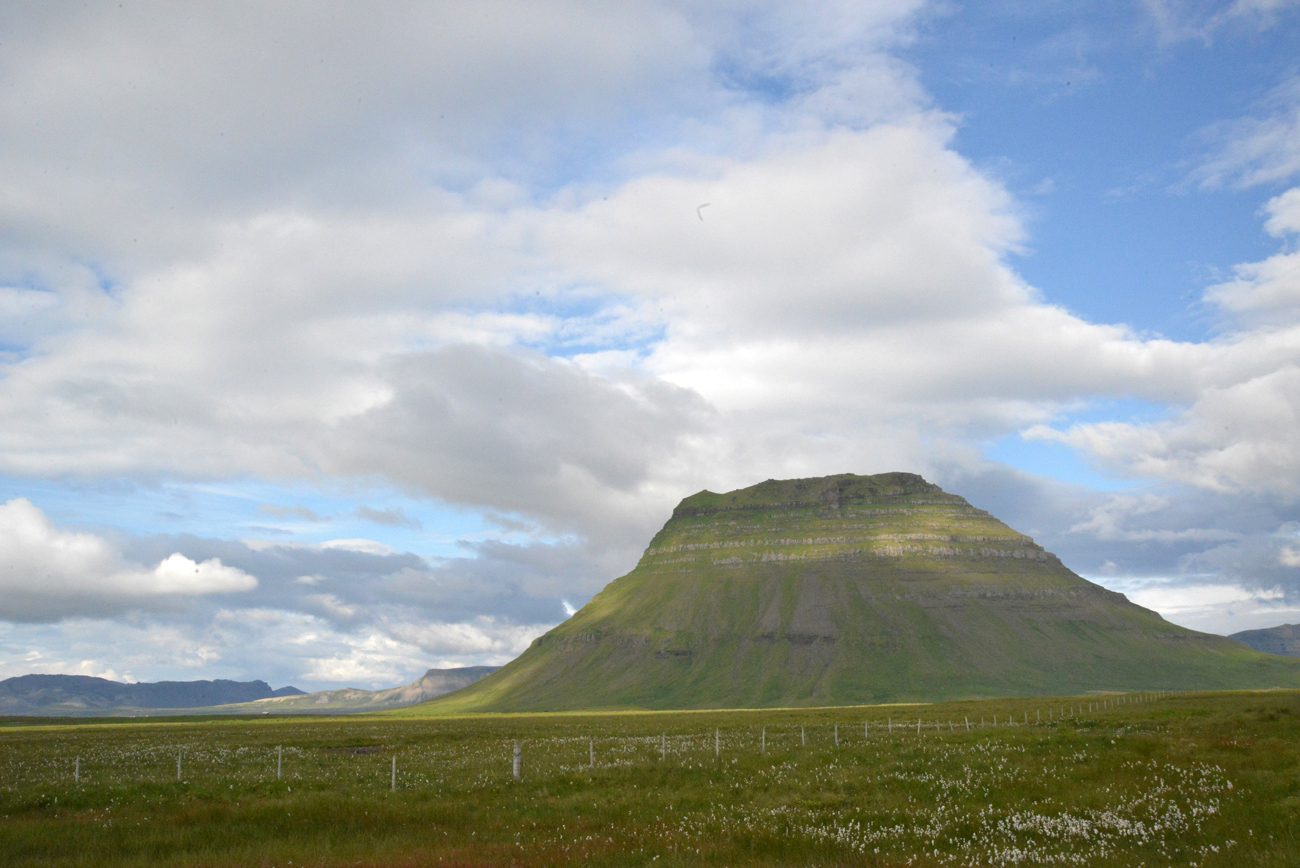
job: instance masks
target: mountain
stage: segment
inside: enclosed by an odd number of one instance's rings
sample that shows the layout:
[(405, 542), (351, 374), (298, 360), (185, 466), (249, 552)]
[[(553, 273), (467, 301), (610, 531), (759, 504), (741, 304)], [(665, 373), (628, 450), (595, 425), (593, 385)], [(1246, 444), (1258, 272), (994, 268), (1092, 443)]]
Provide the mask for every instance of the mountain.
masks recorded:
[(141, 683), (128, 684), (95, 677), (67, 675), (33, 675), (9, 678), (0, 682), (0, 715), (44, 715), (83, 714), (116, 709), (163, 709), (198, 708), (272, 697), (291, 696), (303, 692), (292, 686), (273, 691), (265, 681), (238, 682), (229, 680)]
[(1285, 624), (1276, 627), (1244, 631), (1233, 634), (1229, 637), (1261, 652), (1290, 657), (1300, 657), (1300, 625)]
[(368, 691), (350, 688), (307, 693), (280, 698), (268, 698), (209, 710), (221, 713), (330, 713), (375, 711), (393, 709), (420, 703), (463, 688), (497, 671), (499, 667), (481, 666), (449, 669), (430, 669), (419, 679), (409, 685), (376, 691)]
[(1300, 662), (1264, 655), (1227, 638), (1186, 630), (1077, 575), (1028, 537), (914, 474), (891, 473), (766, 482), (726, 494), (703, 491), (682, 501), (631, 572), (613, 582), (570, 619), (536, 640), (517, 660), (468, 688), (402, 712), (406, 714), (622, 708), (650, 709), (835, 705), (1003, 696), (1072, 695), (1089, 691), (1300, 686)]

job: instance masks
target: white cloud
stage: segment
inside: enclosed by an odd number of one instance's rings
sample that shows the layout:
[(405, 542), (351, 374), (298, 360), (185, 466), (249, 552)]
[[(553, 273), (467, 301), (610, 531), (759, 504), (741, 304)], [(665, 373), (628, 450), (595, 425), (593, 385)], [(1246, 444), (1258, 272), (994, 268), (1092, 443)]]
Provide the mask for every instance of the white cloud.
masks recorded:
[(203, 594), (253, 590), (257, 585), (256, 579), (240, 570), (223, 565), (219, 559), (212, 559), (197, 563), (178, 553), (174, 553), (158, 564), (151, 574), (154, 581), (143, 589), (143, 593), (178, 594)]
[(1209, 43), (1219, 31), (1235, 25), (1260, 30), (1273, 26), (1281, 14), (1300, 5), (1296, 0), (1235, 0), (1228, 4), (1198, 0), (1142, 0), (1142, 4), (1150, 15), (1162, 42), (1172, 43), (1190, 39)]
[(327, 541), (319, 544), (319, 548), (350, 551), (382, 556), (396, 554), (395, 550), (385, 544), (367, 539), (337, 539)]
[(1280, 369), (1222, 387), (1207, 386), (1192, 406), (1173, 420), (1148, 424), (1107, 422), (1076, 425), (1061, 433), (1041, 426), (1030, 430), (1026, 436), (1059, 440), (1083, 451), (1118, 474), (1133, 477), (1183, 481), (1196, 486), (1224, 492), (1251, 490), (1290, 497), (1300, 494), (1300, 446), (1288, 434), (1300, 420), (1300, 366), (1290, 363)]
[(1295, 619), (1300, 610), (1280, 588), (1254, 589), (1239, 585), (1213, 581), (1175, 580), (1160, 578), (1120, 581), (1104, 578), (1097, 581), (1113, 589), (1123, 591), (1134, 603), (1159, 612), (1169, 621), (1188, 628), (1224, 635), (1250, 629), (1269, 627)]
[(462, 623), (388, 623), (382, 631), (360, 635), (333, 637), (333, 642), (340, 647), (333, 655), (308, 659), (303, 677), (314, 682), (396, 686), (428, 668), (463, 666), (468, 659), (476, 665), (501, 665), (516, 657), (536, 638), (554, 625), (515, 625), (499, 623), (494, 619), (485, 617)]
[(241, 592), (257, 588), (256, 578), (215, 558), (198, 563), (176, 552), (150, 569), (129, 562), (105, 539), (92, 534), (67, 531), (55, 527), (41, 510), (22, 498), (0, 505), (0, 617), (22, 620), (43, 620), (157, 605), (160, 598)]
[(1212, 145), (1212, 152), (1192, 173), (1192, 179), (1207, 188), (1230, 186), (1241, 188), (1286, 181), (1300, 173), (1300, 75), (1294, 74), (1274, 89), (1258, 107), (1254, 115), (1216, 123), (1201, 131), (1201, 137)]
[(1070, 533), (1085, 534), (1107, 541), (1171, 543), (1190, 540), (1212, 542), (1241, 539), (1242, 533), (1218, 528), (1180, 528), (1175, 530), (1147, 527), (1130, 527), (1145, 517), (1168, 510), (1171, 504), (1169, 497), (1150, 494), (1135, 495), (1117, 494), (1109, 497), (1106, 503), (1091, 509), (1087, 520), (1075, 524), (1068, 529)]

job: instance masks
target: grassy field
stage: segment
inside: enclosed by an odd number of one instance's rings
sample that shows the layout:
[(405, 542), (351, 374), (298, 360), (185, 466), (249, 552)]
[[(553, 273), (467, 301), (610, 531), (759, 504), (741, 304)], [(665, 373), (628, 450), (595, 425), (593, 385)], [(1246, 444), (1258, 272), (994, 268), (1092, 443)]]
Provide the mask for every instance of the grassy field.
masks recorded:
[[(1276, 691), (775, 711), (503, 716), (465, 718), (227, 719), (56, 723), (12, 720), (0, 726), (0, 862), (7, 866), (167, 866), (786, 865), (884, 865), (1292, 866), (1300, 864), (1300, 693)], [(514, 741), (522, 745), (522, 780), (511, 779)]]

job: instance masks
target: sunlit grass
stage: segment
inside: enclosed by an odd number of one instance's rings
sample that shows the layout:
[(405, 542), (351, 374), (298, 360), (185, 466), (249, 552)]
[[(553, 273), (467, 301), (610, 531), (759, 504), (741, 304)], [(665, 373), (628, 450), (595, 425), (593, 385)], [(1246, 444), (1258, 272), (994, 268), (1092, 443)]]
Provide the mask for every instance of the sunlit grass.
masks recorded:
[[(925, 706), (729, 712), (492, 716), (452, 719), (229, 720), (0, 727), (0, 857), (5, 865), (638, 865), (1244, 865), (1300, 865), (1294, 829), (1300, 804), (1300, 694), (1273, 692), (959, 703)], [(511, 779), (514, 741), (523, 744), (522, 781)]]

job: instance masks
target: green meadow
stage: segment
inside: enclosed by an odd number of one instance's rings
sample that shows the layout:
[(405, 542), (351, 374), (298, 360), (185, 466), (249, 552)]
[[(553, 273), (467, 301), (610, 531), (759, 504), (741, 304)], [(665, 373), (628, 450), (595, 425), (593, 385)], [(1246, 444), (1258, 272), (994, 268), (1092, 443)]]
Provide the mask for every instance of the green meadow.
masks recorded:
[[(1300, 863), (1300, 692), (1273, 691), (964, 702), (930, 705), (754, 711), (471, 716), (79, 721), (9, 720), (0, 725), (0, 860), (5, 866), (196, 866), (871, 865), (1295, 866)], [(514, 743), (521, 747), (521, 780), (512, 777)]]

